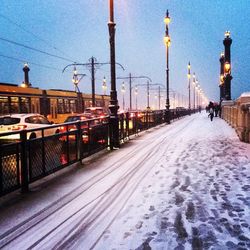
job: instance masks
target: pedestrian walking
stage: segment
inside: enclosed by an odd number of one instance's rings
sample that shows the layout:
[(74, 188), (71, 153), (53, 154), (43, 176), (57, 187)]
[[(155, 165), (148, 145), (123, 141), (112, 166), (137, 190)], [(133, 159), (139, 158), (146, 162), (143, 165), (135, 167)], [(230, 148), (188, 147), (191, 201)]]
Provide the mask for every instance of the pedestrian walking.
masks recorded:
[(209, 116), (211, 121), (212, 121), (214, 117), (214, 106), (213, 102), (210, 101), (208, 106), (209, 110), (209, 113), (208, 118)]

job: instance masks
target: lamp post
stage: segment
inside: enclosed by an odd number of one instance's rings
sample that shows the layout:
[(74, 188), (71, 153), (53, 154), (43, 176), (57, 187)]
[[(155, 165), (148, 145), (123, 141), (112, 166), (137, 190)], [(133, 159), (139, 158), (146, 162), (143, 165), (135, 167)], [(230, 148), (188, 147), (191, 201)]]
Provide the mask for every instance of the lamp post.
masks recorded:
[(135, 94), (134, 92), (135, 96), (136, 108), (136, 112), (138, 108), (137, 105), (137, 101), (138, 89), (139, 88), (135, 87)]
[(123, 81), (121, 89), (123, 100), (123, 112), (125, 109), (125, 101), (124, 97), (125, 91), (125, 84)]
[(225, 99), (227, 100), (231, 100), (231, 82), (232, 78), (231, 73), (231, 60), (230, 47), (232, 43), (232, 39), (230, 37), (230, 32), (228, 31), (225, 32), (225, 37), (223, 41), (223, 43), (225, 47), (224, 60), (225, 60), (224, 65), (224, 80), (225, 88), (224, 86), (225, 94)]
[(103, 94), (104, 95), (106, 95), (107, 85), (107, 84), (105, 76), (104, 76), (102, 84)]
[(198, 104), (199, 106), (198, 101), (198, 97), (199, 83), (197, 76), (196, 78), (196, 86), (195, 84), (196, 92), (196, 107), (198, 110)]
[[(78, 85), (80, 81), (81, 81), (84, 76), (86, 76), (86, 74), (81, 74), (77, 73), (76, 67), (74, 67), (73, 74), (73, 76), (72, 81), (75, 86), (75, 92), (79, 92), (78, 93), (80, 92)], [(80, 77), (80, 78), (77, 77), (81, 76)]]
[(31, 83), (29, 81), (29, 73), (30, 69), (27, 63), (25, 63), (23, 68), (24, 74), (24, 80), (22, 84), (21, 83), (21, 87), (27, 87), (25, 88), (30, 87), (31, 87)]
[(195, 93), (196, 81), (196, 77), (194, 72), (193, 74), (193, 103), (194, 113), (195, 111)]
[(225, 59), (223, 51), (220, 56), (220, 60), (219, 58), (220, 64), (220, 85), (219, 83), (220, 91), (220, 101), (221, 101), (225, 98), (225, 94), (224, 87), (225, 89), (224, 80), (224, 65)]
[(170, 22), (170, 19), (168, 10), (167, 9), (166, 15), (164, 19), (164, 23), (166, 24), (165, 36), (164, 38), (166, 49), (166, 107), (165, 118), (165, 122), (168, 124), (170, 124), (171, 117), (170, 116), (170, 110), (169, 93), (169, 49), (171, 41), (170, 40), (169, 32), (169, 28), (168, 26)]
[(129, 110), (132, 110), (132, 87), (133, 89), (132, 84), (132, 80), (135, 79), (148, 79), (151, 83), (152, 81), (149, 77), (145, 76), (133, 76), (132, 77), (131, 72), (128, 77), (117, 77), (116, 79), (130, 80), (129, 81)]
[(188, 66), (188, 76), (187, 74), (188, 78), (188, 88), (189, 96), (188, 103), (189, 115), (191, 115), (190, 110), (191, 112), (191, 101), (190, 97), (191, 99), (190, 94), (190, 80), (191, 76), (190, 72), (191, 66), (189, 61)]
[(110, 102), (109, 108), (110, 110), (110, 122), (111, 126), (110, 141), (110, 147), (111, 149), (115, 148), (119, 148), (120, 144), (119, 137), (119, 128), (118, 111), (119, 107), (118, 104), (116, 86), (116, 67), (115, 56), (115, 25), (116, 25), (114, 21), (114, 5), (113, 0), (109, 0), (109, 13), (110, 15), (108, 25), (109, 32), (110, 54), (110, 65), (111, 81)]

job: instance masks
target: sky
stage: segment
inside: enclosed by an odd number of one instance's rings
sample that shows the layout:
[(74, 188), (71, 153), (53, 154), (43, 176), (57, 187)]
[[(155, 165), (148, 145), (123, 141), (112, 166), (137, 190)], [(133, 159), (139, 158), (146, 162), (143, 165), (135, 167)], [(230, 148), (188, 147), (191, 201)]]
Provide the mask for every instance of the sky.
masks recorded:
[[(168, 8), (172, 22), (169, 25), (169, 32), (171, 39), (171, 45), (169, 49), (170, 83), (171, 90), (177, 91), (179, 95), (188, 96), (187, 63), (191, 61), (191, 73), (195, 72), (201, 86), (206, 96), (211, 100), (219, 100), (219, 72), (220, 68), (219, 59), (220, 54), (224, 49), (223, 41), (225, 31), (230, 30), (233, 41), (231, 48), (232, 74), (232, 99), (238, 98), (242, 92), (249, 91), (250, 85), (248, 74), (250, 66), (246, 61), (246, 55), (250, 55), (250, 34), (248, 29), (250, 5), (249, 0), (205, 0), (201, 1), (195, 0), (188, 1), (184, 0), (114, 0), (115, 8), (116, 36), (116, 61), (124, 66), (125, 72), (117, 66), (116, 71), (117, 77), (127, 77), (130, 73), (134, 76), (147, 76), (151, 78), (153, 84), (158, 83), (166, 85), (166, 50), (163, 40), (165, 33), (164, 16)], [(58, 89), (75, 90), (72, 82), (73, 68), (69, 66), (63, 74), (64, 67), (74, 62), (87, 63), (92, 56), (102, 63), (110, 61), (109, 50), (109, 37), (107, 24), (109, 17), (108, 0), (59, 0), (55, 1), (51, 0), (1, 0), (0, 21), (1, 29), (0, 36), (0, 82), (5, 82), (19, 84), (23, 81), (23, 63), (28, 61), (30, 68), (30, 81), (32, 86), (44, 89)], [(108, 94), (110, 90), (110, 74), (108, 65), (102, 65), (96, 71), (96, 93), (103, 93), (102, 86), (102, 78), (106, 77), (108, 85)], [(86, 74), (79, 84), (80, 92), (91, 93), (91, 82), (90, 71), (85, 65), (77, 68), (79, 74)], [(146, 106), (145, 86), (138, 89), (138, 105)], [(117, 80), (117, 90), (120, 107), (122, 103), (121, 89), (122, 80)], [(156, 106), (155, 92), (156, 86), (152, 86), (150, 104)], [(128, 81), (125, 79), (125, 106), (128, 106)], [(136, 84), (146, 84), (146, 79), (133, 80), (133, 92)], [(54, 57), (28, 49), (27, 46), (51, 54), (59, 57)], [(18, 46), (18, 42), (26, 47)], [(135, 105), (135, 97), (133, 97), (133, 105)]]

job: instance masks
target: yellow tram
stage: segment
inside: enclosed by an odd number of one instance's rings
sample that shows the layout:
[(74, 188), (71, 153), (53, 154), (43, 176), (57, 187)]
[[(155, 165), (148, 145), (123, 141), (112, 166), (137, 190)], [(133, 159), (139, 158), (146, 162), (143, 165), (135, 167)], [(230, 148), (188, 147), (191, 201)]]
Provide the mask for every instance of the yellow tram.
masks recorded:
[[(0, 83), (0, 115), (10, 114), (17, 113), (37, 113), (41, 114), (45, 116), (51, 121), (56, 123), (60, 123), (64, 121), (69, 114), (82, 113), (85, 108), (92, 106), (92, 95), (79, 92), (69, 91), (70, 90), (53, 89), (45, 90), (37, 88), (29, 87), (22, 87), (15, 84), (4, 83)], [(95, 95), (96, 106), (108, 108), (110, 97), (106, 95)]]

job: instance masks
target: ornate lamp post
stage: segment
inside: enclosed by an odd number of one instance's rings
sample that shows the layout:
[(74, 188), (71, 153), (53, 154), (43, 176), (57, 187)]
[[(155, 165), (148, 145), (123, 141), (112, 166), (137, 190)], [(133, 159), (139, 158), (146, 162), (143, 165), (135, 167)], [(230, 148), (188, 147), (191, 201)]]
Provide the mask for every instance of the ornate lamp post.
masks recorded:
[(21, 87), (28, 88), (26, 87), (31, 87), (31, 83), (29, 81), (29, 73), (30, 69), (27, 63), (25, 63), (23, 68), (24, 74), (24, 80), (21, 85)]
[(195, 111), (195, 91), (196, 87), (195, 89), (196, 85), (196, 77), (194, 72), (193, 74), (193, 103), (194, 113)]
[(124, 97), (125, 91), (125, 84), (123, 81), (121, 89), (123, 100), (123, 112), (125, 109), (125, 101)]
[(224, 78), (224, 64), (225, 60), (224, 53), (221, 53), (220, 57), (219, 61), (220, 59), (220, 85), (219, 83), (220, 91), (220, 101), (222, 101), (225, 97), (225, 93), (224, 89), (225, 91)]
[(198, 91), (200, 86), (199, 83), (197, 76), (196, 79), (196, 83), (195, 87), (196, 91), (196, 108), (198, 109), (199, 102), (198, 104), (199, 101), (198, 98)]
[(190, 94), (190, 80), (191, 76), (190, 72), (191, 66), (189, 61), (188, 66), (188, 76), (187, 74), (188, 80), (188, 91), (189, 95), (188, 104), (189, 113), (191, 116), (190, 110), (191, 112), (191, 101), (190, 97), (191, 99)]
[(104, 76), (102, 84), (103, 94), (104, 95), (106, 95), (107, 85), (107, 84), (105, 76)]
[(168, 10), (167, 9), (166, 15), (164, 19), (164, 22), (166, 25), (165, 35), (164, 40), (166, 48), (166, 107), (165, 118), (165, 122), (168, 124), (170, 124), (171, 116), (170, 110), (169, 93), (169, 49), (171, 41), (170, 40), (169, 31), (169, 27), (170, 19)]
[[(73, 76), (72, 81), (75, 86), (75, 92), (79, 92), (78, 93), (80, 92), (78, 85), (80, 81), (81, 81), (84, 76), (86, 76), (86, 74), (79, 74), (76, 69), (76, 67), (74, 67), (73, 74)], [(80, 77), (80, 78), (77, 77), (81, 76)]]
[(227, 100), (231, 100), (231, 82), (232, 78), (231, 73), (231, 62), (230, 47), (232, 43), (232, 39), (230, 37), (230, 32), (228, 31), (225, 32), (225, 37), (223, 41), (223, 43), (225, 47), (224, 60), (225, 60), (224, 65), (224, 80), (225, 88), (224, 86), (225, 94), (225, 99)]
[(110, 122), (111, 126), (110, 141), (110, 145), (111, 149), (115, 148), (119, 148), (120, 144), (119, 137), (119, 128), (118, 111), (119, 107), (118, 104), (116, 86), (116, 75), (115, 48), (115, 25), (116, 25), (114, 21), (114, 7), (113, 0), (109, 0), (109, 12), (110, 16), (108, 24), (109, 33), (110, 53), (110, 63), (111, 81), (110, 102), (109, 108), (110, 110)]
[(135, 97), (136, 107), (136, 111), (138, 109), (137, 104), (138, 88), (136, 86), (135, 88), (135, 93), (134, 91)]

